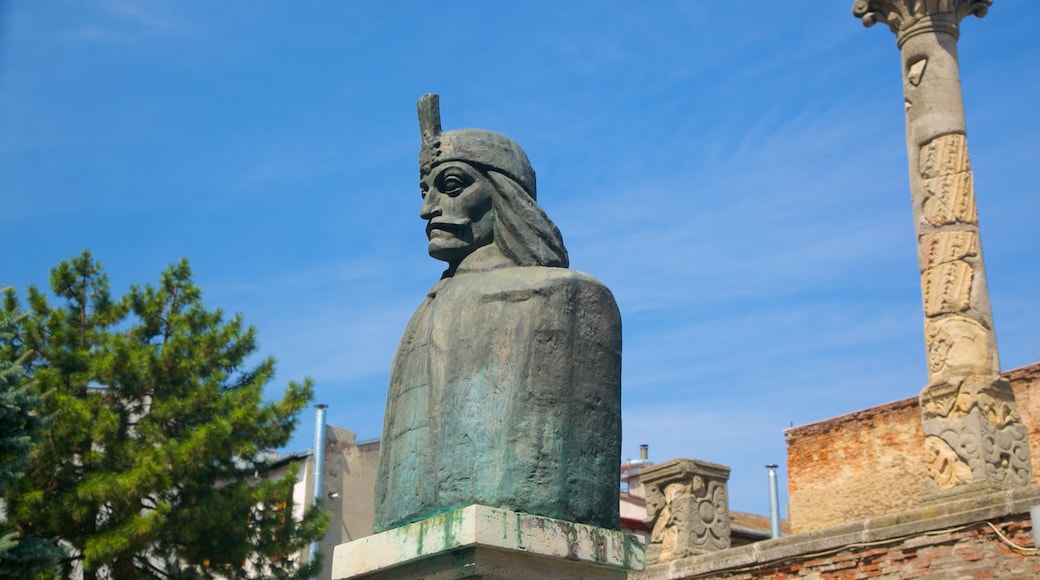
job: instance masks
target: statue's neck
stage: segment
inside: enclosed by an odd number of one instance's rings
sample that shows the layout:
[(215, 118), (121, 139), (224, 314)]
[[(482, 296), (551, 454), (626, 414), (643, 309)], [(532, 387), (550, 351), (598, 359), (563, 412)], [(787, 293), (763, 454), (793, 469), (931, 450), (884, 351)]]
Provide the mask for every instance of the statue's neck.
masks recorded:
[(450, 266), (441, 277), (446, 278), (452, 277), (457, 274), (463, 274), (483, 272), (505, 267), (509, 267), (517, 265), (503, 254), (496, 244), (493, 243), (477, 249), (470, 254), (465, 258), (453, 269)]

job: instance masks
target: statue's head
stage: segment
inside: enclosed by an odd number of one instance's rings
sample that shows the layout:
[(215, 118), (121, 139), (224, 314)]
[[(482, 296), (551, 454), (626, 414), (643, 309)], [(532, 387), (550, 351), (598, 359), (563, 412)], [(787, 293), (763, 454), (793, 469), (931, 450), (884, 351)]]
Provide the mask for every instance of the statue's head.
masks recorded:
[(506, 136), (487, 130), (465, 129), (441, 132), (438, 95), (426, 94), (419, 100), (418, 108), (422, 140), (420, 155), (420, 184), (423, 200), (420, 216), (427, 221), (428, 250), (431, 256), (449, 263), (448, 273), (453, 273), (458, 264), (475, 250), (493, 243), (518, 265), (567, 267), (568, 259), (559, 231), (537, 204), (535, 173), (526, 155), (518, 145)]
[[(509, 177), (518, 183), (521, 187), (532, 199), (536, 199), (536, 186), (535, 173), (525, 153), (514, 141), (499, 133), (480, 129), (463, 129), (439, 132), (439, 116), (436, 126), (438, 130), (428, 132), (423, 126), (423, 141), (420, 153), (420, 174), (421, 178), (429, 174), (437, 165), (453, 161), (460, 161), (483, 168), (492, 169)], [(437, 95), (428, 95), (435, 103)]]

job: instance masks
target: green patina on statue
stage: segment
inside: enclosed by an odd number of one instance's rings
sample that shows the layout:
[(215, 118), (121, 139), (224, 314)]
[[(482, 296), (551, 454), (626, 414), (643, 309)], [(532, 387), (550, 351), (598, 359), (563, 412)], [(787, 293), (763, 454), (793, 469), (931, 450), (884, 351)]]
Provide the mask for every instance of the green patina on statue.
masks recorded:
[(430, 255), (449, 264), (441, 279), (430, 291), (409, 322), (393, 361), (376, 486), (375, 531), (382, 531), (466, 505), (479, 504), (613, 529), (619, 526), (621, 328), (619, 311), (609, 290), (593, 277), (568, 269), (568, 256), (558, 229), (537, 204), (535, 174), (524, 152), (512, 140), (495, 132), (469, 129), (441, 132), (437, 95), (424, 95), (418, 105), (422, 139), (420, 158), (421, 217), (426, 221)]

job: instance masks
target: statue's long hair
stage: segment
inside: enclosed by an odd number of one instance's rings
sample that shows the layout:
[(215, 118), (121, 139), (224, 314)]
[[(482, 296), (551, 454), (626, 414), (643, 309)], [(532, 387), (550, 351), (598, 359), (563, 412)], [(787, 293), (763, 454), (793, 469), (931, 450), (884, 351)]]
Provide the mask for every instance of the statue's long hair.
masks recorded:
[(494, 182), (493, 205), (495, 215), (494, 228), (494, 242), (504, 254), (520, 266), (569, 267), (569, 258), (560, 231), (533, 198), (512, 178), (491, 168), (485, 168), (485, 174)]

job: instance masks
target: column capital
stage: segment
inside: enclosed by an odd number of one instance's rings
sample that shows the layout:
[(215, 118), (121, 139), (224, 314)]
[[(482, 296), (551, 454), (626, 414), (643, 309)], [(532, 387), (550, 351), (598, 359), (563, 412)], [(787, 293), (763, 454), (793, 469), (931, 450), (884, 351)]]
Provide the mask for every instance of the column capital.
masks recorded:
[(640, 480), (645, 487), (647, 516), (645, 521), (652, 530), (647, 549), (647, 560), (651, 565), (707, 552), (726, 549), (731, 546), (731, 535), (727, 485), (730, 467), (693, 459), (677, 459), (646, 468), (640, 474)]
[(853, 15), (861, 20), (865, 26), (869, 27), (879, 22), (886, 24), (897, 36), (901, 45), (906, 35), (918, 32), (922, 29), (935, 30), (944, 30), (956, 36), (958, 24), (969, 15), (974, 15), (980, 18), (985, 16), (993, 0), (856, 0), (852, 9)]

